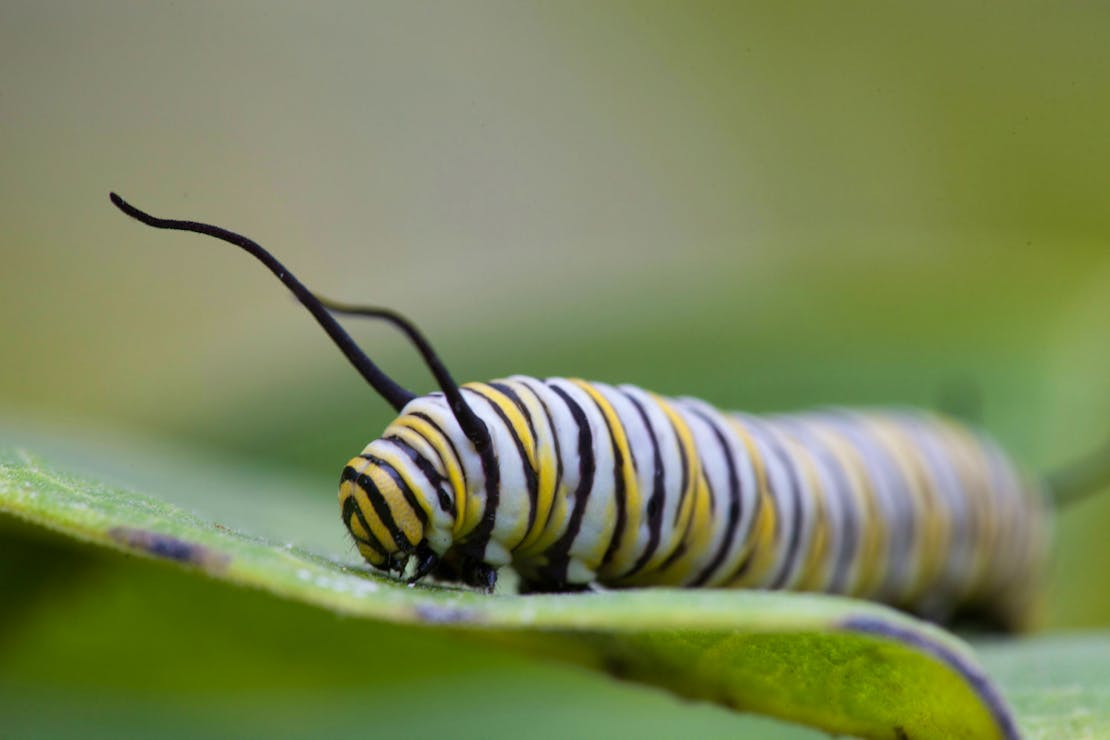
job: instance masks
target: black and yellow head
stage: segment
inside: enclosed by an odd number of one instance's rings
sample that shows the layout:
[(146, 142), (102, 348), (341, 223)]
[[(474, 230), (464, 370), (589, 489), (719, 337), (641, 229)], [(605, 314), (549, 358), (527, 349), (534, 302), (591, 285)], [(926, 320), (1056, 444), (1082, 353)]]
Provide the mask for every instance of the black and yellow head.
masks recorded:
[(439, 557), (428, 543), (427, 534), (429, 515), (421, 492), (412, 490), (400, 472), (390, 463), (365, 453), (348, 462), (341, 476), (339, 495), (343, 521), (354, 539), (360, 554), (373, 566), (383, 571), (404, 575), (411, 557), (416, 556), (416, 569), (411, 578), (415, 580), (427, 575)]

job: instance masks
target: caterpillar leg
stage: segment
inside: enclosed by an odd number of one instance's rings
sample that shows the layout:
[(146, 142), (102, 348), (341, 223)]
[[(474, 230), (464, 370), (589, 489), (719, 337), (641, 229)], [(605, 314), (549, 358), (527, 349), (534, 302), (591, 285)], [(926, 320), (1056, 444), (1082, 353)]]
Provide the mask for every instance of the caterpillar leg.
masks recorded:
[(482, 562), (474, 560), (467, 563), (467, 567), (463, 570), (463, 582), (467, 585), (484, 590), (487, 593), (493, 593), (497, 580), (497, 568)]
[(576, 557), (561, 557), (539, 565), (535, 561), (514, 563), (513, 567), (520, 576), (519, 592), (527, 594), (538, 593), (560, 593), (592, 590), (596, 582), (596, 573)]
[(441, 581), (452, 583), (459, 583), (472, 587), (481, 589), (488, 593), (493, 591), (497, 581), (497, 568), (484, 562), (473, 556), (459, 551), (455, 549), (451, 549), (440, 558), (432, 563), (429, 571), (434, 578)]
[(412, 584), (420, 580), (434, 570), (440, 561), (440, 557), (429, 547), (426, 541), (420, 543), (417, 548), (414, 554), (416, 558), (416, 566), (413, 573), (408, 579), (408, 583)]
[(518, 592), (523, 595), (538, 594), (561, 593), (573, 593), (590, 591), (594, 590), (592, 584), (556, 584), (550, 581), (534, 580), (521, 580), (518, 588)]

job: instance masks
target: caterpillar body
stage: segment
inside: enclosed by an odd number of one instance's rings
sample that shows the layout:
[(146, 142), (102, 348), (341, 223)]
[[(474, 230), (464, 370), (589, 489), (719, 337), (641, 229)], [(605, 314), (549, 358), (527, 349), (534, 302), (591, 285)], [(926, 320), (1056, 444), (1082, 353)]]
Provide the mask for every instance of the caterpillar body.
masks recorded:
[(384, 433), (344, 467), (339, 495), (344, 521), (364, 558), (378, 569), (404, 571), (410, 554), (440, 577), (489, 587), (499, 567), (512, 566), (526, 591), (558, 591), (595, 584), (611, 587), (647, 586), (728, 587), (824, 591), (877, 600), (938, 619), (968, 607), (1008, 623), (1026, 610), (1046, 547), (1045, 518), (1037, 485), (1025, 479), (991, 440), (951, 420), (923, 412), (831, 410), (763, 418), (721, 411), (692, 398), (666, 399), (637, 388), (557, 378), (520, 377), (462, 386), (470, 406), (489, 429), (496, 468), (487, 472), (441, 393), (413, 399)]
[[(514, 568), (524, 591), (555, 591), (597, 587), (672, 586), (810, 590), (881, 601), (937, 620), (968, 611), (998, 626), (1017, 627), (1026, 622), (1048, 547), (1049, 515), (1043, 494), (1048, 487), (1058, 503), (1098, 491), (1110, 478), (1110, 450), (1043, 485), (1023, 475), (990, 438), (952, 420), (928, 412), (907, 410), (827, 411), (764, 417), (722, 412), (694, 398), (668, 399), (637, 388), (558, 378), (542, 380), (522, 376), (459, 387), (425, 337), (411, 322), (390, 309), (343, 305), (316, 296), (262, 246), (239, 234), (206, 223), (157, 218), (110, 194), (121, 211), (152, 227), (200, 233), (233, 244), (260, 260), (300, 301), (369, 384), (400, 414), (385, 431), (342, 469), (339, 495), (342, 519), (363, 557), (375, 568), (417, 580), (429, 576), (492, 590), (500, 567)], [(359, 315), (386, 321), (407, 335), (436, 379), (441, 392), (418, 396), (393, 381), (360, 349), (334, 316)]]

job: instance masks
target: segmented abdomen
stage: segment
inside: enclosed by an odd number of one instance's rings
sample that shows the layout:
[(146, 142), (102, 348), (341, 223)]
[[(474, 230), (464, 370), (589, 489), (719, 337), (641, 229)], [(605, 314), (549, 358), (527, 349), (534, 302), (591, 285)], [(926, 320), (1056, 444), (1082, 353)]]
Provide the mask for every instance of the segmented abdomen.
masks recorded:
[(496, 485), (488, 485), (480, 461), (437, 394), (412, 401), (382, 439), (415, 438), (438, 472), (437, 492), (423, 491), (432, 515), (450, 513), (451, 546), (495, 567), (511, 563), (529, 587), (546, 590), (593, 582), (608, 586), (664, 585), (812, 590), (861, 596), (940, 617), (959, 605), (982, 603), (1013, 612), (1023, 610), (1046, 545), (1040, 497), (991, 441), (954, 422), (924, 412), (835, 410), (767, 417), (722, 412), (696, 399), (665, 399), (637, 388), (556, 378), (543, 381), (520, 376), (463, 388), (470, 405), (489, 427), (496, 456)]

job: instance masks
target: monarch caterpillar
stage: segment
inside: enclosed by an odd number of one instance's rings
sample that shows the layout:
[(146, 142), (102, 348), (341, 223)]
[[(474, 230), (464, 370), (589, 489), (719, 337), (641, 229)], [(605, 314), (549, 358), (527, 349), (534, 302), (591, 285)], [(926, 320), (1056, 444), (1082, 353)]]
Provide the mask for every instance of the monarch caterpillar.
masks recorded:
[[(1048, 517), (1041, 484), (1024, 477), (991, 439), (952, 420), (921, 411), (826, 411), (766, 417), (724, 412), (693, 398), (667, 399), (638, 388), (559, 378), (543, 380), (522, 376), (459, 386), (418, 328), (390, 309), (344, 305), (317, 297), (257, 242), (213, 225), (153, 217), (111, 193), (111, 201), (126, 214), (152, 227), (195, 232), (234, 244), (257, 258), (293, 292), (369, 384), (400, 414), (383, 433), (342, 469), (339, 497), (343, 521), (370, 566), (416, 581), (428, 575), (492, 591), (500, 567), (513, 567), (525, 592), (654, 585), (788, 589), (830, 592), (880, 601), (938, 620), (973, 610), (1004, 626), (1023, 622), (1048, 548)], [(336, 321), (336, 313), (384, 319), (407, 335), (437, 380), (441, 392), (418, 397), (382, 372)], [(1062, 488), (1087, 489), (1106, 472), (1100, 467), (1092, 476), (1088, 471)]]

